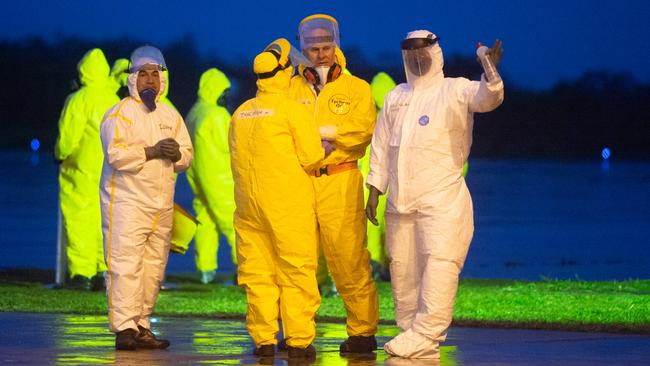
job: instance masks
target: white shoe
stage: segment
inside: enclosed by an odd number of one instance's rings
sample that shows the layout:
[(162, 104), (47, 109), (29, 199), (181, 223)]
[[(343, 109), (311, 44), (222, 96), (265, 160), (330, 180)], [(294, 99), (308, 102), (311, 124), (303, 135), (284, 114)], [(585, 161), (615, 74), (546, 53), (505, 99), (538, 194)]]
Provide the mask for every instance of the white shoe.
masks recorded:
[(393, 356), (385, 359), (383, 364), (390, 366), (440, 366), (441, 364), (439, 359), (423, 359), (405, 358)]
[(439, 344), (427, 337), (410, 329), (406, 330), (408, 331), (403, 332), (384, 345), (384, 350), (391, 355), (405, 358), (424, 359), (440, 359)]

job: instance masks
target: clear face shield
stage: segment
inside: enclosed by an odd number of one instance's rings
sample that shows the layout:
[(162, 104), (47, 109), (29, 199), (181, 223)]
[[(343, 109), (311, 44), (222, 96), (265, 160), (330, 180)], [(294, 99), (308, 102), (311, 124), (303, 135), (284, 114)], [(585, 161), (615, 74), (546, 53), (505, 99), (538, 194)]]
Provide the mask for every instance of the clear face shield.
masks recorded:
[(340, 39), (338, 23), (333, 17), (322, 14), (316, 14), (303, 19), (299, 25), (298, 32), (298, 37), (300, 41), (300, 46), (302, 50), (309, 48), (312, 44), (332, 42), (336, 44), (336, 47), (340, 47)]
[(438, 38), (410, 38), (404, 40), (401, 45), (404, 65), (407, 82), (411, 85), (413, 85), (422, 79), (441, 73), (443, 64), (442, 52), (438, 44)]
[[(282, 39), (276, 41), (268, 46), (265, 50), (268, 51), (273, 51), (280, 56), (279, 63), (285, 65), (290, 65), (296, 68), (301, 65), (309, 66), (309, 62), (305, 56), (297, 49), (290, 44), (286, 39)], [(288, 59), (289, 63), (286, 63)]]

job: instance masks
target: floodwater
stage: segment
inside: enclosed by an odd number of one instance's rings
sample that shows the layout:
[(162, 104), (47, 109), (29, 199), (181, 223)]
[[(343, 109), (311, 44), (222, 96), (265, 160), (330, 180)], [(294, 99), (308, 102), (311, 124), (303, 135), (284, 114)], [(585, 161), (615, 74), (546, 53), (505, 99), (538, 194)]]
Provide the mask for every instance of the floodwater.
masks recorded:
[[(467, 180), (474, 201), (475, 215), (475, 235), (462, 276), (469, 277), (537, 280), (545, 278), (596, 280), (622, 280), (632, 278), (650, 279), (650, 161), (569, 161), (471, 159)], [(58, 194), (57, 167), (48, 153), (2, 151), (0, 157), (0, 268), (19, 267), (55, 268)], [(168, 272), (190, 272), (194, 270), (192, 246), (186, 255), (170, 255)], [(192, 192), (182, 174), (177, 183), (176, 201), (191, 210)], [(227, 271), (233, 269), (227, 248), (219, 253), (220, 269)]]
[(171, 347), (164, 350), (114, 351), (114, 335), (106, 330), (107, 316), (90, 316), (63, 314), (0, 313), (3, 330), (0, 334), (0, 364), (39, 364), (75, 365), (79, 364), (164, 365), (213, 364), (228, 365), (354, 365), (358, 366), (387, 365), (421, 366), (426, 365), (581, 365), (650, 365), (650, 336), (527, 330), (508, 330), (481, 328), (451, 328), (446, 341), (442, 344), (440, 363), (429, 360), (412, 360), (390, 357), (382, 350), (383, 344), (399, 333), (395, 326), (380, 326), (377, 336), (379, 347), (372, 355), (339, 356), (338, 345), (346, 337), (345, 324), (318, 323), (315, 344), (317, 355), (316, 360), (299, 362), (287, 359), (286, 352), (277, 353), (275, 358), (258, 358), (251, 355), (253, 347), (243, 321), (210, 319), (166, 317), (154, 320), (153, 328), (159, 337), (171, 340)]

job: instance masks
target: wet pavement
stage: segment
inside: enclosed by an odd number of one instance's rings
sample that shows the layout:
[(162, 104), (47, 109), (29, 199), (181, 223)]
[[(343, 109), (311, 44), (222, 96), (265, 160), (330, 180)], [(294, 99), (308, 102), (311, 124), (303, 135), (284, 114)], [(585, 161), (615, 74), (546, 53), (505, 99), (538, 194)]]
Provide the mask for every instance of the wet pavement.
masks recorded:
[[(168, 350), (143, 351), (114, 351), (114, 335), (106, 330), (106, 316), (89, 316), (62, 314), (0, 313), (0, 364), (46, 365), (51, 364), (189, 365), (194, 364), (249, 365), (431, 365), (431, 361), (420, 361), (389, 358), (381, 348), (371, 356), (343, 358), (338, 354), (338, 345), (346, 337), (344, 324), (320, 323), (315, 345), (318, 352), (316, 360), (311, 363), (296, 363), (288, 361), (284, 352), (271, 359), (260, 359), (250, 355), (253, 347), (247, 334), (243, 321), (194, 318), (163, 317), (155, 320), (154, 329), (160, 336), (170, 340), (172, 344)], [(441, 348), (441, 365), (650, 365), (650, 336), (522, 330), (463, 328), (451, 328), (447, 341)], [(394, 326), (380, 326), (378, 337), (380, 347), (399, 331)]]

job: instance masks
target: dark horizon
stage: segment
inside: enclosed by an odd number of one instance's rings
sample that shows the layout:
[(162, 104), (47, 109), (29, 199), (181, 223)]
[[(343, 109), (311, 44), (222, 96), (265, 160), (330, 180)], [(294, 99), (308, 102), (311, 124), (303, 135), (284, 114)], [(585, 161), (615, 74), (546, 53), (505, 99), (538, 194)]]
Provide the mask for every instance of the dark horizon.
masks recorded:
[[(474, 144), (472, 150), (473, 157), (540, 158), (599, 158), (603, 148), (609, 147), (613, 158), (634, 159), (650, 159), (650, 113), (650, 83), (639, 83), (632, 74), (607, 71), (585, 72), (572, 81), (559, 83), (544, 91), (526, 89), (510, 81), (507, 72), (503, 75), (506, 85), (506, 96), (504, 104), (494, 112), (475, 116)], [(76, 37), (63, 39), (53, 43), (37, 38), (24, 42), (0, 41), (0, 76), (6, 85), (20, 85), (19, 92), (12, 88), (3, 88), (2, 99), (6, 104), (0, 111), (1, 121), (18, 121), (0, 147), (4, 149), (28, 149), (33, 138), (40, 140), (42, 148), (51, 152), (58, 130), (57, 121), (65, 99), (78, 76), (76, 65), (85, 52), (94, 47), (102, 47), (110, 64), (118, 57), (128, 53), (142, 42), (122, 38), (97, 43)], [(191, 39), (183, 38), (163, 49), (170, 72), (170, 87), (169, 98), (184, 116), (196, 100), (196, 91), (201, 73), (211, 67), (220, 68), (230, 78), (233, 85), (228, 108), (232, 112), (238, 105), (255, 94), (255, 80), (249, 61), (234, 65), (224, 63), (215, 57), (202, 57)], [(369, 83), (376, 72), (385, 71), (398, 82), (404, 81), (402, 65), (376, 65), (366, 59), (360, 50), (350, 49), (346, 55), (351, 71)], [(475, 80), (480, 77), (481, 69), (473, 56), (445, 54), (445, 75), (452, 77), (464, 77)]]

